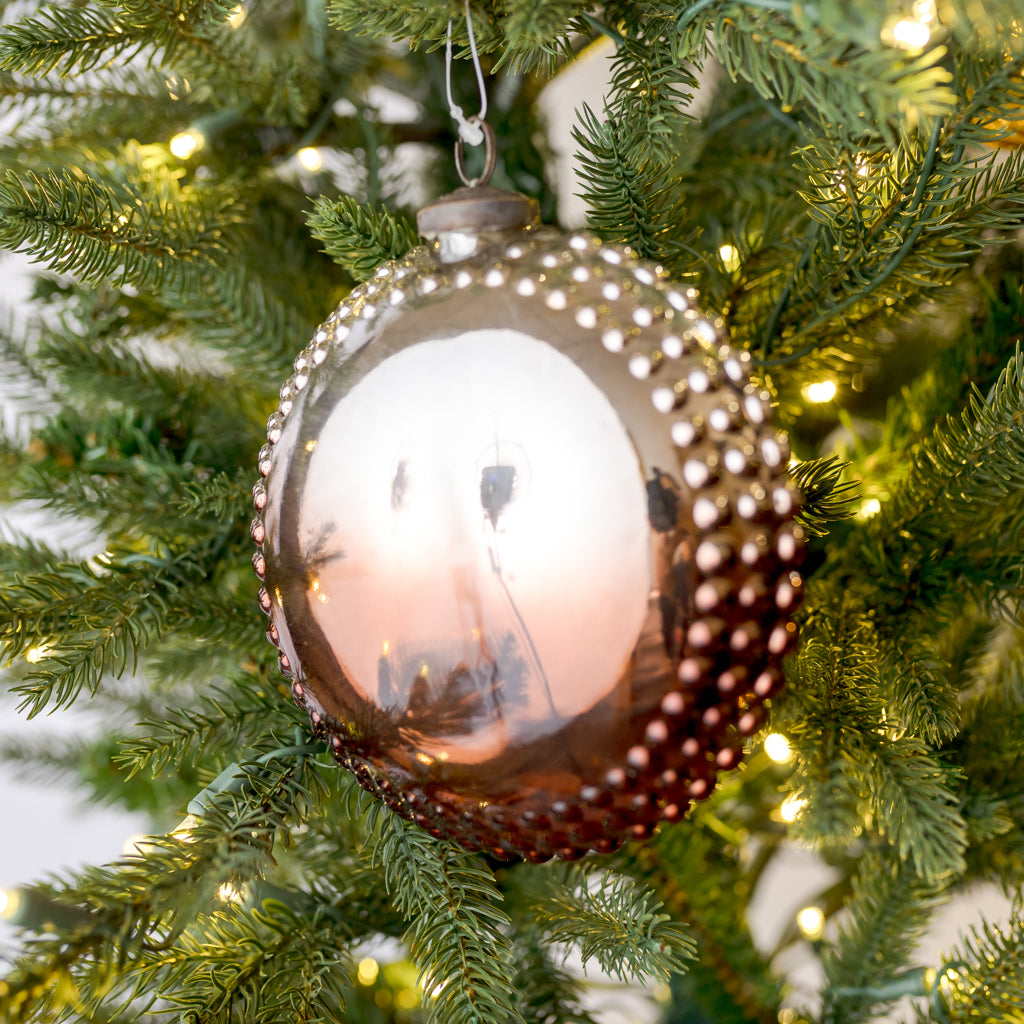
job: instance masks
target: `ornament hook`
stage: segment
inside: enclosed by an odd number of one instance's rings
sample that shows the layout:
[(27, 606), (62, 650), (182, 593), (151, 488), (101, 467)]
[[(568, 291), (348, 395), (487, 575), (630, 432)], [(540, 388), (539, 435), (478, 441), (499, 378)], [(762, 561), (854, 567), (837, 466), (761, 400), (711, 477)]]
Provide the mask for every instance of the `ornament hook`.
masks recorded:
[(489, 125), (478, 117), (474, 116), (469, 119), (469, 123), (479, 128), (485, 147), (485, 162), (483, 170), (480, 175), (474, 178), (468, 178), (464, 163), (464, 141), (461, 133), (456, 142), (455, 149), (455, 165), (460, 178), (465, 185), (471, 188), (488, 184), (496, 165), (496, 142), (493, 130)]
[[(493, 132), (485, 122), (488, 106), (486, 89), (473, 29), (469, 0), (465, 0), (464, 6), (469, 45), (477, 81), (480, 99), (479, 113), (467, 118), (462, 108), (454, 102), (452, 91), (452, 62), (453, 56), (452, 21), (448, 21), (445, 59), (446, 77), (445, 82), (449, 113), (458, 126), (458, 138), (455, 151), (456, 166), (460, 177), (464, 184), (470, 187), (487, 184), (494, 170), (496, 159), (495, 138)], [(478, 146), (485, 143), (485, 166), (482, 174), (473, 180), (467, 177), (463, 164), (464, 145)]]

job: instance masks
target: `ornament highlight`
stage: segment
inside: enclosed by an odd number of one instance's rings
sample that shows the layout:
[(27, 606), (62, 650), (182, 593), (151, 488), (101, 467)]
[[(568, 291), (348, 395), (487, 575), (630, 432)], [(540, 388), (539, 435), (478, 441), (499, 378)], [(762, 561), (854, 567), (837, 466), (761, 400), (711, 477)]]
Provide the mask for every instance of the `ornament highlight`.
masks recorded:
[(730, 348), (719, 319), (700, 310), (695, 291), (673, 285), (659, 268), (586, 234), (567, 236), (533, 225), (533, 204), (514, 193), (478, 186), (460, 190), (420, 212), (420, 231), (435, 241), (382, 268), (342, 302), (296, 359), (260, 454), (252, 530), (262, 606), (295, 698), (341, 763), (371, 792), (433, 833), (502, 858), (571, 858), (645, 836), (712, 791), (716, 773), (739, 763), (744, 738), (760, 727), (763, 702), (781, 686), (780, 660), (797, 638), (790, 616), (799, 601), (802, 530), (792, 519), (799, 499), (786, 475), (789, 447), (770, 425), (769, 396), (749, 383), (747, 353)]

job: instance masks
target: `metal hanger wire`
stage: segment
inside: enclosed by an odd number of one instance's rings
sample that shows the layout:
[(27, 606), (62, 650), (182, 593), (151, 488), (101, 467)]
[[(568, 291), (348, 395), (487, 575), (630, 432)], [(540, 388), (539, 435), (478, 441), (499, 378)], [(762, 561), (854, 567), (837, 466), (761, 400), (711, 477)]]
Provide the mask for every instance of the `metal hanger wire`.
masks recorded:
[[(449, 19), (447, 31), (445, 62), (447, 100), (450, 114), (458, 127), (458, 138), (455, 152), (456, 166), (461, 179), (470, 188), (486, 183), (493, 172), (496, 159), (495, 140), (493, 131), (485, 121), (488, 105), (486, 88), (473, 28), (469, 0), (464, 0), (464, 10), (470, 50), (477, 81), (481, 107), (477, 114), (467, 117), (462, 107), (455, 103), (452, 91), (453, 23)], [(465, 171), (463, 159), (464, 145), (476, 146), (486, 144), (484, 173), (475, 178), (469, 178)]]

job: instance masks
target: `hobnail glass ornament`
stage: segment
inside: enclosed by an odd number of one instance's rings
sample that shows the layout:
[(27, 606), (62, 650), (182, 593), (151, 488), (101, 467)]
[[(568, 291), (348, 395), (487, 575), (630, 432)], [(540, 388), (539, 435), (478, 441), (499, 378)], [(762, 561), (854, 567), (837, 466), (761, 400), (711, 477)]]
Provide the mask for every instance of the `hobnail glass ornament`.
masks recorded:
[(431, 832), (498, 857), (571, 858), (645, 836), (711, 792), (717, 772), (739, 763), (744, 739), (760, 727), (764, 700), (781, 686), (779, 662), (794, 643), (802, 538), (786, 440), (771, 426), (768, 395), (749, 382), (747, 353), (731, 348), (718, 317), (701, 308), (696, 293), (667, 280), (661, 268), (585, 233), (567, 235), (533, 224), (533, 204), (519, 195), (477, 186), (460, 190), (420, 212), (420, 229), (433, 243), (386, 265), (346, 297), (296, 359), (260, 455), (253, 528), (262, 605), (293, 693), (337, 758), (370, 791)]

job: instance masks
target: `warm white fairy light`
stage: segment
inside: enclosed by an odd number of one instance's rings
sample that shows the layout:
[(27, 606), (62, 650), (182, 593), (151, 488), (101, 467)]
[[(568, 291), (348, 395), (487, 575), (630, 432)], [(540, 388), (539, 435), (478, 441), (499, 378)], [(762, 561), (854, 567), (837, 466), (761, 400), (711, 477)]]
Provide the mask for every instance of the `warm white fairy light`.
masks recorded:
[(239, 4), (230, 11), (227, 20), (228, 24), (233, 28), (237, 29), (244, 23), (247, 17), (247, 10), (244, 5)]
[(148, 837), (142, 834), (136, 834), (125, 840), (122, 849), (123, 856), (143, 856), (147, 848), (152, 849), (152, 844), (148, 842)]
[(171, 836), (184, 842), (195, 842), (194, 829), (199, 823), (199, 819), (194, 814), (188, 814), (170, 833)]
[(379, 974), (380, 967), (378, 962), (370, 956), (360, 961), (357, 968), (357, 979), (361, 985), (368, 986), (373, 985)]
[(809, 384), (805, 390), (806, 397), (813, 403), (820, 404), (826, 403), (832, 400), (835, 396), (837, 392), (837, 387), (835, 382), (831, 380), (825, 380)]
[(789, 823), (795, 822), (798, 818), (807, 804), (806, 800), (794, 794), (792, 794), (785, 799), (779, 808), (779, 815), (784, 822)]
[(883, 40), (899, 48), (912, 52), (922, 51), (928, 44), (931, 38), (931, 29), (926, 21), (916, 18), (900, 18), (887, 23), (882, 35)]
[(308, 171), (314, 173), (320, 171), (323, 166), (323, 159), (319, 150), (315, 147), (304, 147), (297, 152), (296, 156), (298, 161), (303, 168)]
[(239, 904), (243, 902), (244, 898), (244, 888), (229, 881), (221, 884), (217, 890), (217, 896), (222, 902)]
[(821, 908), (812, 905), (803, 908), (798, 912), (796, 920), (799, 928), (804, 937), (810, 940), (817, 940), (823, 935), (825, 920), (825, 915)]
[(937, 18), (938, 14), (937, 6), (934, 0), (915, 0), (912, 9), (914, 17), (917, 21), (927, 24), (929, 24)]
[(718, 252), (719, 256), (726, 270), (731, 273), (738, 269), (741, 263), (740, 251), (733, 245), (727, 243), (720, 246)]
[(777, 733), (771, 733), (765, 738), (764, 745), (765, 754), (773, 761), (780, 764), (788, 763), (792, 758), (792, 749), (789, 741), (784, 735)]
[(868, 498), (862, 503), (858, 512), (858, 516), (865, 519), (870, 518), (880, 512), (881, 508), (881, 501), (877, 498)]
[(196, 153), (205, 143), (205, 138), (202, 133), (195, 129), (189, 129), (176, 135), (170, 140), (169, 148), (174, 156), (183, 160), (187, 159)]

